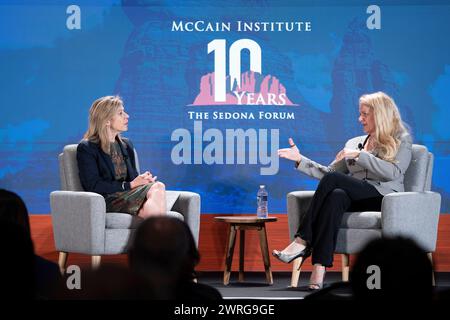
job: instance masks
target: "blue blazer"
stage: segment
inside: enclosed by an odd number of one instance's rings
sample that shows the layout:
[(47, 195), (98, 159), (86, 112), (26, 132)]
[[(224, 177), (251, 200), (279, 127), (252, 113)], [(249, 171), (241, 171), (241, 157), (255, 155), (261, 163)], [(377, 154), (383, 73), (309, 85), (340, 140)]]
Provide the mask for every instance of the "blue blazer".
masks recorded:
[(85, 191), (98, 193), (104, 196), (117, 192), (131, 190), (130, 182), (139, 175), (136, 169), (134, 149), (133, 145), (129, 139), (121, 138), (124, 144), (119, 143), (126, 163), (128, 175), (125, 183), (115, 180), (115, 172), (111, 157), (102, 150), (100, 145), (87, 140), (80, 142), (77, 148), (77, 157), (80, 181)]

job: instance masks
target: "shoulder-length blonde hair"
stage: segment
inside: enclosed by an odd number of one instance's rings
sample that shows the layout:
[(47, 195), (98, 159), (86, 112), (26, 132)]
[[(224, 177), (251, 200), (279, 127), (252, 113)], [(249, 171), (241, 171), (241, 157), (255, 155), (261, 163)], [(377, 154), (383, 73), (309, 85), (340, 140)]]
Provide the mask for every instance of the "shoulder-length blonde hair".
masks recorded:
[[(93, 103), (89, 111), (89, 124), (88, 129), (85, 134), (83, 138), (88, 140), (92, 142), (100, 144), (101, 148), (105, 153), (110, 154), (110, 142), (109, 140), (107, 122), (111, 120), (121, 107), (123, 107), (123, 102), (119, 96), (106, 96), (97, 99)], [(121, 140), (119, 133), (119, 140)]]
[(383, 92), (375, 92), (377, 93), (368, 94), (361, 96), (359, 100), (360, 105), (363, 105), (369, 107), (373, 113), (375, 125), (374, 142), (374, 146), (378, 152), (380, 158), (390, 162), (394, 162), (399, 147), (401, 143), (401, 136), (408, 133), (408, 131), (402, 121), (400, 113), (393, 99)]

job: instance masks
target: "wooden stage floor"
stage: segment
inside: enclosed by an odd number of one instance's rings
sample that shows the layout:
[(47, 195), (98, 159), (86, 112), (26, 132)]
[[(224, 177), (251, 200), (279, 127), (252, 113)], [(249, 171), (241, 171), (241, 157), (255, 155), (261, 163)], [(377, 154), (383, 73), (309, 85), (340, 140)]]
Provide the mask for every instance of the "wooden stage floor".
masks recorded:
[[(223, 271), (224, 257), (227, 234), (226, 224), (215, 221), (214, 217), (219, 215), (209, 214), (201, 214), (201, 220), (199, 242), (199, 248), (201, 259), (197, 271)], [(32, 234), (36, 253), (57, 263), (57, 254), (54, 244), (51, 216), (47, 214), (39, 215), (30, 215)], [(436, 272), (450, 272), (450, 214), (440, 214), (437, 249), (433, 256)], [(287, 214), (272, 214), (277, 217), (279, 221), (266, 224), (270, 251), (276, 248), (282, 248), (289, 244)], [(247, 231), (245, 242), (245, 271), (264, 271), (259, 245), (259, 239), (256, 231)], [(82, 267), (90, 265), (90, 256), (78, 254), (69, 254), (68, 264), (75, 264)], [(127, 255), (115, 255), (113, 256), (104, 256), (101, 262), (108, 263), (127, 264)], [(271, 257), (272, 271), (291, 271), (291, 265), (284, 264)], [(236, 239), (232, 271), (238, 270), (239, 239)], [(341, 265), (340, 255), (336, 255), (334, 265), (329, 271), (340, 271)], [(302, 269), (306, 271), (312, 270), (309, 258)]]

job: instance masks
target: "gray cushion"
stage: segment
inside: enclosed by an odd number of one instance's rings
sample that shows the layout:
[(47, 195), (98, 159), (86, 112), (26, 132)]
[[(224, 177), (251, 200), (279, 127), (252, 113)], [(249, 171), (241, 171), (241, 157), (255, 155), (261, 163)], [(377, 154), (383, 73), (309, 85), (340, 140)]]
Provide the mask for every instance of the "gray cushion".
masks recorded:
[(106, 228), (109, 229), (136, 229), (138, 226), (143, 220), (142, 218), (128, 214), (124, 213), (110, 212), (106, 213)]
[(76, 155), (77, 153), (77, 144), (71, 144), (64, 147), (62, 158), (62, 162), (64, 166), (63, 173), (64, 171), (66, 187), (68, 191), (84, 191), (79, 178), (77, 159)]
[(167, 217), (168, 216), (180, 219), (180, 220), (184, 221), (184, 216), (182, 214), (175, 211), (168, 211), (167, 213)]
[(431, 172), (428, 172), (429, 158), (429, 154), (427, 149), (425, 146), (413, 144), (412, 147), (412, 156), (410, 164), (405, 174), (404, 183), (405, 191), (414, 191), (421, 192), (425, 191), (427, 179)]
[(128, 250), (133, 241), (136, 229), (105, 229), (105, 248), (103, 254), (122, 254), (127, 253)]
[(348, 212), (344, 213), (341, 224), (341, 228), (358, 229), (381, 229), (381, 212), (366, 211), (364, 212)]
[(355, 254), (360, 252), (365, 245), (370, 241), (382, 237), (382, 231), (379, 229), (347, 229), (341, 228), (338, 233), (336, 246), (335, 253)]
[[(142, 218), (128, 214), (124, 213), (108, 212), (106, 215), (106, 229), (136, 229), (143, 220)], [(183, 215), (174, 211), (170, 211), (166, 213), (168, 216), (175, 217), (183, 221), (184, 221)]]

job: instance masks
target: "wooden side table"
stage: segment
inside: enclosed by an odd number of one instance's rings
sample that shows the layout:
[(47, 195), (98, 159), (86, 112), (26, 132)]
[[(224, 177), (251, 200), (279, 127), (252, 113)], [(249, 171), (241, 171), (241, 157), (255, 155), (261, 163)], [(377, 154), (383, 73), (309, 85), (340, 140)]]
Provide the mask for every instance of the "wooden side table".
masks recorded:
[(266, 222), (272, 222), (277, 221), (277, 217), (260, 218), (253, 216), (220, 216), (214, 218), (218, 221), (224, 222), (228, 224), (228, 237), (226, 251), (224, 277), (223, 281), (224, 285), (228, 285), (230, 280), (231, 268), (234, 250), (237, 229), (240, 231), (239, 274), (239, 282), (244, 281), (244, 260), (245, 238), (245, 231), (249, 229), (256, 229), (259, 235), (261, 251), (264, 264), (265, 272), (267, 281), (269, 284), (273, 284), (268, 247), (267, 236), (265, 225)]

